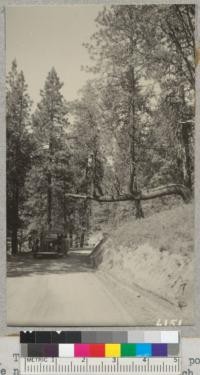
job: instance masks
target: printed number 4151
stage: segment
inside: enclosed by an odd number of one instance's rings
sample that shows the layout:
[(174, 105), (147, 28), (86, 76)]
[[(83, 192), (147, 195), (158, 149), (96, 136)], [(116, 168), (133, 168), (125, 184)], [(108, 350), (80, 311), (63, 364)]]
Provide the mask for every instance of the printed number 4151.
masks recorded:
[(158, 319), (156, 323), (156, 326), (181, 326), (182, 324), (182, 319)]

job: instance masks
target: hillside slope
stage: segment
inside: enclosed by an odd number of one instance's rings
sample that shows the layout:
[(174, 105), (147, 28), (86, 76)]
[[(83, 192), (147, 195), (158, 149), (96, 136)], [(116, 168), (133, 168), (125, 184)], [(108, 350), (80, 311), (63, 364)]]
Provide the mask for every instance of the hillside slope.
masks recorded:
[(100, 266), (100, 271), (112, 276), (117, 280), (125, 284), (130, 287), (136, 284), (146, 291), (148, 291), (168, 301), (180, 309), (186, 315), (192, 316), (193, 304), (193, 279), (194, 233), (193, 205), (189, 204), (162, 211), (153, 215), (138, 221), (132, 218), (127, 222), (121, 225), (115, 230), (113, 230), (109, 238), (105, 243), (103, 247), (103, 260)]

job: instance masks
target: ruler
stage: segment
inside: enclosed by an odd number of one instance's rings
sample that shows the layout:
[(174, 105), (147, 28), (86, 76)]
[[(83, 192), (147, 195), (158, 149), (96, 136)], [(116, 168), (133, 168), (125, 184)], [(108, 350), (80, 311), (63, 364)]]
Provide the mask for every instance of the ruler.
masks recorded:
[(116, 375), (135, 374), (163, 375), (176, 375), (181, 374), (180, 357), (152, 358), (87, 358), (51, 358), (21, 357), (20, 360), (20, 375), (61, 375), (65, 374), (70, 375), (96, 375), (114, 374)]

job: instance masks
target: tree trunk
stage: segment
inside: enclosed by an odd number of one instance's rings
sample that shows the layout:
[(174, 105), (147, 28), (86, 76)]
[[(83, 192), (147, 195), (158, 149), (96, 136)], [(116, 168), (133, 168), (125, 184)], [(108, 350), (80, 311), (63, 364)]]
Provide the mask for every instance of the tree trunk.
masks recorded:
[(182, 136), (185, 153), (185, 161), (186, 173), (187, 175), (185, 183), (187, 187), (191, 190), (192, 190), (192, 177), (191, 168), (192, 162), (191, 164), (190, 147), (190, 131), (188, 123), (184, 124), (182, 124)]
[[(92, 213), (92, 209), (91, 204), (89, 201), (85, 201), (83, 204), (82, 223), (82, 227), (84, 227), (84, 234), (82, 234), (82, 238), (81, 241), (84, 247), (85, 242), (87, 242), (89, 237), (90, 225)], [(94, 161), (95, 163), (94, 157), (94, 153), (93, 153), (88, 157), (88, 161), (86, 171), (86, 195), (90, 195), (94, 196), (95, 194), (94, 181), (94, 167), (95, 169)]]
[(83, 248), (84, 246), (85, 235), (85, 231), (83, 231), (81, 232), (80, 241), (80, 248)]
[(180, 95), (182, 103), (180, 110), (181, 110), (182, 114), (182, 121), (183, 119), (181, 131), (182, 139), (182, 140), (185, 156), (185, 168), (186, 174), (184, 183), (191, 191), (192, 189), (192, 171), (191, 173), (192, 165), (190, 153), (190, 129), (191, 123), (187, 121), (187, 115), (185, 114), (185, 110), (187, 107), (185, 97), (185, 93), (184, 88), (182, 85), (180, 88)]
[(14, 190), (13, 199), (13, 210), (12, 229), (12, 255), (16, 255), (18, 252), (18, 236), (19, 218), (19, 193), (18, 186), (15, 186)]
[[(135, 107), (134, 98), (136, 94), (135, 91), (135, 82), (134, 69), (132, 66), (130, 69), (130, 76), (132, 92), (131, 91), (130, 110), (129, 124), (130, 130), (130, 173), (129, 186), (129, 190), (130, 194), (133, 194), (134, 190), (136, 192), (138, 191), (137, 180), (137, 173), (136, 156), (135, 141), (136, 137), (135, 120)], [(136, 219), (139, 219), (145, 216), (142, 209), (141, 200), (139, 199), (135, 201), (135, 215)]]
[(136, 200), (135, 203), (136, 210), (136, 214), (135, 215), (136, 219), (139, 219), (144, 218), (144, 213), (142, 209), (141, 200)]
[[(138, 191), (137, 176), (136, 143), (136, 113), (135, 98), (137, 94), (136, 91), (136, 81), (134, 68), (132, 61), (129, 66), (128, 76), (129, 78), (129, 93), (130, 97), (129, 112), (129, 121), (130, 143), (130, 170), (129, 191), (132, 195), (134, 191), (136, 192)], [(135, 45), (134, 38), (134, 33), (133, 26), (134, 28), (133, 17), (133, 9), (129, 7), (129, 12), (128, 12), (130, 24), (130, 34), (129, 39), (130, 59), (132, 59), (134, 52)], [(144, 216), (140, 199), (135, 201), (135, 214), (136, 220)]]
[[(47, 200), (48, 208), (47, 206), (48, 216), (47, 220), (48, 224), (48, 230), (51, 231), (52, 227), (52, 181), (51, 168), (53, 156), (53, 144), (52, 135), (50, 135), (49, 146), (49, 167), (50, 171), (49, 171), (47, 179), (48, 179), (48, 185)], [(52, 119), (52, 124), (53, 122), (53, 117)]]
[(90, 222), (89, 218), (90, 214), (90, 202), (86, 200), (83, 203), (81, 211), (81, 231), (80, 242), (80, 246), (81, 248), (84, 247), (86, 237), (89, 231), (89, 226)]
[(14, 226), (12, 232), (12, 255), (16, 255), (18, 252), (18, 230), (16, 226)]
[(67, 236), (68, 234), (68, 229), (70, 228), (68, 228), (67, 211), (67, 204), (65, 195), (66, 185), (65, 177), (64, 176), (63, 183), (63, 223), (64, 221), (63, 229), (64, 235)]
[(70, 243), (70, 248), (73, 248), (73, 232), (71, 229), (69, 233)]
[(52, 178), (50, 172), (48, 175), (48, 209), (47, 207), (48, 211), (48, 230), (51, 231), (52, 227)]

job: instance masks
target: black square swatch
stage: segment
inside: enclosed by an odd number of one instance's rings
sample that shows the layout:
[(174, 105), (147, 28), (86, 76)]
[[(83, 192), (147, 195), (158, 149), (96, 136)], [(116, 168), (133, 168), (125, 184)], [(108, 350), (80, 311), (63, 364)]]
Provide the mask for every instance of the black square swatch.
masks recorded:
[(29, 332), (31, 331), (25, 331), (27, 332), (21, 331), (20, 332), (20, 343), (33, 343), (37, 342), (35, 340), (35, 331)]

